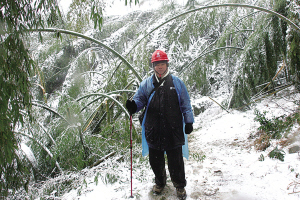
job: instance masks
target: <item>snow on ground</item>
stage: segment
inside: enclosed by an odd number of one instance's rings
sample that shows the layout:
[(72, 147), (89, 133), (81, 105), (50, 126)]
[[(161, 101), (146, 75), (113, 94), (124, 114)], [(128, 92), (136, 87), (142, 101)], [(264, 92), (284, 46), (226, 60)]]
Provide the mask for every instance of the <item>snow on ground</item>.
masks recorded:
[[(206, 96), (193, 102), (195, 104), (200, 104), (207, 101), (209, 106), (205, 111), (197, 116), (195, 120), (194, 132), (189, 137), (190, 160), (185, 160), (187, 187), (186, 185), (187, 199), (210, 200), (218, 199), (223, 200), (293, 200), (300, 199), (300, 193), (293, 193), (293, 189), (300, 191), (299, 184), (297, 189), (292, 184), (295, 181), (300, 182), (298, 175), (300, 171), (300, 158), (298, 153), (289, 154), (287, 148), (285, 148), (285, 158), (284, 162), (274, 159), (269, 158), (268, 154), (276, 145), (277, 140), (265, 151), (256, 151), (250, 144), (254, 141), (248, 138), (251, 133), (255, 134), (260, 123), (254, 121), (254, 108), (262, 112), (267, 110), (271, 117), (276, 117), (289, 112), (297, 108), (293, 102), (284, 99), (276, 100), (268, 99), (258, 104), (252, 109), (246, 112), (231, 110), (229, 113), (223, 110), (215, 103), (209, 102)], [(102, 169), (99, 180), (95, 182), (95, 175), (87, 177), (85, 186), (81, 186), (81, 190), (77, 189), (72, 191), (64, 196), (63, 199), (78, 199), (82, 200), (105, 199), (130, 199), (130, 166), (123, 164), (116, 166), (112, 169), (108, 163), (105, 163), (98, 167)], [(151, 190), (154, 183), (153, 175), (146, 158), (139, 157), (140, 162), (134, 162), (133, 171), (133, 193), (134, 199), (176, 199), (176, 193), (169, 177), (163, 194), (156, 196), (152, 195)], [(140, 144), (134, 146), (135, 159), (140, 153)], [(109, 183), (109, 175), (119, 177), (119, 180), (114, 183)], [(264, 155), (264, 161), (259, 161), (260, 155)], [(298, 94), (295, 98), (300, 99)]]

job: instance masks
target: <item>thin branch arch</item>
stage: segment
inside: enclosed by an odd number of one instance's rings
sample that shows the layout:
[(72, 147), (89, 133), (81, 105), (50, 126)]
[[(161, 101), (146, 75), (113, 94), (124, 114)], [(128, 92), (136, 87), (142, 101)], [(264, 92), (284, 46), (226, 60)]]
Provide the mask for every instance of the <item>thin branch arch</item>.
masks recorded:
[(33, 29), (28, 31), (35, 32), (47, 32), (62, 33), (72, 35), (83, 38), (84, 39), (91, 41), (103, 47), (111, 52), (123, 61), (129, 68), (139, 80), (141, 83), (142, 79), (135, 69), (134, 68), (123, 56), (113, 49), (106, 45), (100, 41), (82, 34), (77, 32), (62, 29), (50, 28), (46, 28), (44, 29)]
[[(221, 7), (239, 7), (250, 8), (268, 13), (272, 14), (287, 22), (289, 24), (300, 33), (300, 27), (298, 26), (292, 21), (286, 17), (274, 11), (261, 7), (252, 5), (244, 4), (226, 3), (228, 4), (221, 4), (205, 6), (190, 10), (182, 13), (162, 23), (156, 27), (154, 28), (138, 41), (131, 49), (126, 55), (126, 57), (133, 51), (138, 44), (156, 30), (163, 26), (164, 25), (180, 17), (190, 13), (206, 9)], [(118, 69), (121, 64), (121, 62), (116, 68), (112, 74), (110, 79), (109, 80), (113, 77), (115, 73)]]
[(243, 48), (237, 47), (228, 46), (226, 47), (222, 47), (211, 50), (201, 54), (196, 58), (189, 63), (188, 64), (185, 68), (182, 68), (182, 69), (179, 73), (180, 76), (182, 74), (184, 70), (188, 69), (195, 61), (199, 59), (203, 56), (208, 54), (212, 52), (224, 49), (231, 49), (244, 50)]

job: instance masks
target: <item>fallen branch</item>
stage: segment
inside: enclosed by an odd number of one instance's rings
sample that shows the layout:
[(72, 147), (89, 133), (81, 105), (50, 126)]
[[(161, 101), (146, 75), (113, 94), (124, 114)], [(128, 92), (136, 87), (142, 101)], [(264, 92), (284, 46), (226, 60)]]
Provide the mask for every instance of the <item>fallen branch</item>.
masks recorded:
[(251, 98), (256, 98), (258, 96), (267, 88), (272, 84), (270, 83), (273, 83), (276, 78), (277, 78), (279, 74), (283, 69), (285, 66), (286, 68), (286, 65), (284, 61), (283, 59), (283, 63), (281, 67), (274, 77), (272, 79), (272, 81), (271, 81), (258, 93)]
[(287, 194), (291, 194), (300, 193), (300, 188), (299, 190), (298, 188), (299, 191), (294, 191), (300, 186), (300, 182), (294, 181), (292, 183), (291, 182), (287, 188), (288, 191), (290, 188), (291, 187), (293, 187), (293, 192)]
[(231, 113), (226, 109), (220, 104), (210, 97), (208, 95), (208, 97), (218, 105), (224, 110), (228, 113)]
[(116, 154), (115, 150), (114, 152), (112, 152), (109, 154), (105, 156), (90, 166), (90, 168), (94, 167), (98, 165), (103, 162), (110, 157), (114, 156)]

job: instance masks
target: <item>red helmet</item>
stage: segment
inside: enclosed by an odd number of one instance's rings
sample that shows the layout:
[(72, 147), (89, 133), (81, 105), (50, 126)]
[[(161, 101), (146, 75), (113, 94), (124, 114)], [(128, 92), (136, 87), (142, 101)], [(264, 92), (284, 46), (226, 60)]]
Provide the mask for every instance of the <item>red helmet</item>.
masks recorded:
[(152, 63), (159, 61), (169, 61), (169, 60), (166, 53), (164, 51), (160, 50), (156, 50), (152, 55), (151, 62)]

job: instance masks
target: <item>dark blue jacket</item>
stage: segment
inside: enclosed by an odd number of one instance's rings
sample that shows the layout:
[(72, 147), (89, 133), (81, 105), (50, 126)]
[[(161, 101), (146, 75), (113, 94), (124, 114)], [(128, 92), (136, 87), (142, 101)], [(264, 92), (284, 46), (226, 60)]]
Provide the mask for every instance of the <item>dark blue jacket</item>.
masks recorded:
[[(184, 156), (188, 159), (188, 154), (187, 139), (186, 135), (182, 133), (184, 133), (184, 127), (185, 123), (193, 123), (194, 119), (192, 109), (190, 102), (190, 98), (185, 85), (182, 80), (177, 77), (173, 75), (170, 75), (173, 81), (173, 84), (175, 88), (178, 100), (179, 107), (182, 117), (182, 126), (178, 126), (183, 129), (176, 133), (179, 138), (175, 142), (174, 147), (177, 145), (181, 145), (185, 144), (186, 148), (184, 147), (182, 148), (187, 150), (184, 152)], [(151, 100), (155, 94), (155, 92), (152, 93), (150, 97), (149, 96), (151, 92), (154, 87), (155, 77), (151, 76), (141, 82), (139, 88), (133, 98), (133, 99), (137, 105), (137, 112), (146, 106), (149, 108), (149, 104)], [(147, 109), (142, 124), (143, 146), (143, 155), (148, 155), (148, 144), (153, 148), (166, 150), (163, 148), (171, 148), (168, 146), (158, 146), (157, 147), (158, 143), (153, 143), (149, 138), (147, 134), (148, 139), (146, 144), (146, 138), (145, 133), (149, 133), (152, 131), (148, 129), (152, 127), (148, 125), (145, 128), (145, 122), (148, 121), (146, 117), (154, 117), (146, 115), (148, 111)], [(153, 124), (153, 126), (159, 126), (159, 124)], [(159, 134), (157, 131), (154, 133)]]

